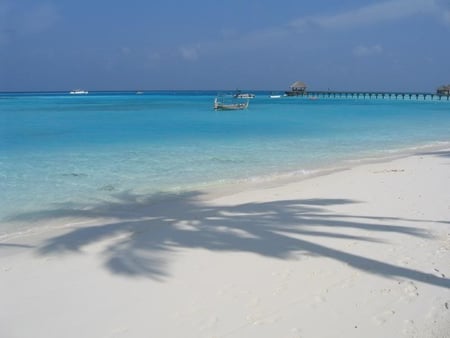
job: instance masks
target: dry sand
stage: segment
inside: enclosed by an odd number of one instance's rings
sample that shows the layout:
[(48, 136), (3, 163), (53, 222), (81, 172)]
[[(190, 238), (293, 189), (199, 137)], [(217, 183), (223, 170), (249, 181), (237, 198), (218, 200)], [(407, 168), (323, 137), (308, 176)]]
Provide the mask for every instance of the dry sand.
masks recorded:
[(141, 337), (450, 337), (450, 150), (417, 155), (382, 163), (365, 164), (346, 170), (274, 187), (253, 188), (219, 197), (197, 192), (186, 193), (174, 198), (149, 198), (127, 194), (117, 195), (117, 201), (84, 208), (75, 206), (18, 216), (16, 222), (40, 222), (50, 229), (5, 237), (0, 242), (0, 338)]

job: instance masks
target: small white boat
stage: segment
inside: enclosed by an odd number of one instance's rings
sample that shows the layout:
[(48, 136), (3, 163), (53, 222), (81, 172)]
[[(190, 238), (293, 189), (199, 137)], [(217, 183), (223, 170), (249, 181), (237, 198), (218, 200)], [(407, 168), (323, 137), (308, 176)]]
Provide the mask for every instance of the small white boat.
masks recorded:
[(246, 99), (251, 99), (255, 97), (255, 95), (253, 94), (247, 93), (243, 93), (241, 94), (237, 94), (233, 97), (237, 98)]
[(242, 93), (239, 89), (233, 96), (234, 98), (245, 99), (251, 99), (255, 97), (255, 94), (247, 93)]
[(79, 95), (88, 94), (88, 91), (81, 89), (76, 89), (71, 91), (70, 90), (70, 94)]
[(214, 110), (240, 110), (247, 109), (249, 104), (249, 101), (237, 103), (225, 103), (223, 100), (221, 101), (216, 97), (214, 101)]
[(283, 96), (278, 92), (271, 92), (269, 96), (269, 98), (280, 98)]

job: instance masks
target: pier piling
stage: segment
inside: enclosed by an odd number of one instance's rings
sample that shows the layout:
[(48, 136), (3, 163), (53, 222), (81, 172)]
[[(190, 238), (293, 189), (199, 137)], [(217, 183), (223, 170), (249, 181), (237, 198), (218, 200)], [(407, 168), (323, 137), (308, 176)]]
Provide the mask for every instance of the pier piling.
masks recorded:
[(450, 95), (440, 95), (432, 93), (406, 92), (369, 92), (347, 91), (305, 91), (304, 93), (296, 96), (302, 97), (313, 98), (323, 98), (346, 99), (350, 98), (353, 99), (385, 99), (396, 100), (435, 101), (439, 100), (440, 101), (445, 100), (450, 101)]

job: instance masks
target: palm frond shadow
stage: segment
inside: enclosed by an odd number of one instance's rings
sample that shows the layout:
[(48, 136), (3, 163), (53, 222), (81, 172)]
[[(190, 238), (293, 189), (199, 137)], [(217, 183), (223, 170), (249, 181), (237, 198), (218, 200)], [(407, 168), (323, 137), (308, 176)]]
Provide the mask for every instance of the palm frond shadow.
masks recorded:
[(429, 155), (441, 157), (448, 158), (450, 158), (450, 151), (448, 150), (439, 150), (435, 151), (431, 151), (418, 153), (418, 155)]
[[(450, 287), (449, 279), (365, 257), (333, 248), (314, 242), (314, 238), (336, 238), (375, 243), (381, 241), (376, 238), (377, 233), (386, 232), (424, 238), (428, 237), (426, 232), (417, 227), (394, 225), (396, 221), (406, 220), (389, 217), (359, 216), (336, 214), (328, 208), (334, 205), (359, 203), (358, 201), (343, 199), (302, 199), (231, 205), (211, 205), (201, 202), (201, 192), (191, 192), (174, 196), (162, 196), (144, 197), (125, 192), (116, 196), (117, 200), (113, 202), (104, 202), (88, 209), (79, 205), (71, 205), (35, 213), (18, 215), (16, 219), (37, 218), (43, 220), (73, 216), (94, 219), (107, 217), (113, 221), (72, 229), (68, 233), (48, 239), (38, 250), (39, 254), (60, 254), (80, 251), (86, 246), (107, 239), (113, 239), (111, 244), (104, 248), (102, 254), (105, 260), (105, 267), (115, 274), (148, 277), (161, 281), (170, 274), (170, 261), (176, 251), (183, 248), (197, 248), (225, 252), (246, 252), (279, 259), (289, 259), (303, 255), (327, 257), (347, 264), (357, 269), (390, 278), (404, 278), (443, 287)], [(366, 236), (353, 235), (359, 231), (345, 232), (349, 229), (360, 229)]]

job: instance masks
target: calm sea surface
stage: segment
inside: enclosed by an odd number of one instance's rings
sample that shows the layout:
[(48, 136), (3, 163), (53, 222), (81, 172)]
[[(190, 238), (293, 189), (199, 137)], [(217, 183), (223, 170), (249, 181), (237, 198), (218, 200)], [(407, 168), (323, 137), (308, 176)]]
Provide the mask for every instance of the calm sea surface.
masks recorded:
[(276, 175), (290, 173), (302, 175), (318, 168), (340, 164), (346, 161), (390, 154), (407, 149), (443, 142), (450, 142), (450, 101), (423, 101), (368, 99), (327, 99), (311, 100), (300, 98), (269, 99), (269, 93), (257, 92), (247, 111), (215, 112), (212, 108), (215, 92), (150, 92), (139, 95), (132, 93), (92, 93), (88, 95), (48, 94), (0, 94), (0, 234), (11, 231), (2, 227), (2, 222), (27, 212), (49, 210), (65, 204), (90, 204), (109, 199), (120, 193), (147, 194), (204, 188), (212, 185), (243, 180), (263, 180)]

